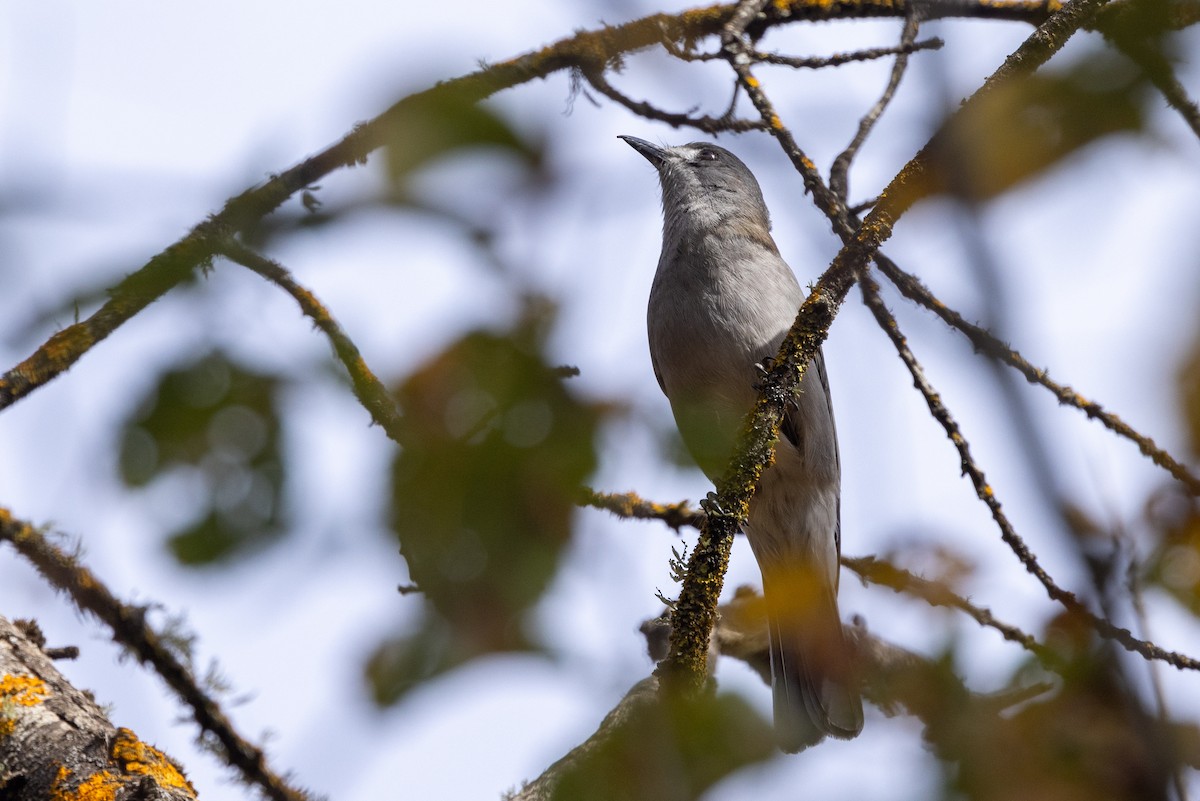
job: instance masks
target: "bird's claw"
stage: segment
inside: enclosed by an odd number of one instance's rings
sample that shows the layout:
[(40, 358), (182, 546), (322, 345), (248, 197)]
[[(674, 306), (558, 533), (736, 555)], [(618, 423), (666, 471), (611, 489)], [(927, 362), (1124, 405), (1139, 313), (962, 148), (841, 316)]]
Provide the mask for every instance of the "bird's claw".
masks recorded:
[(723, 514), (723, 510), (718, 496), (716, 492), (710, 491), (705, 498), (701, 500), (699, 505), (706, 514), (710, 516), (717, 516)]
[(753, 367), (757, 375), (757, 381), (753, 384), (753, 388), (756, 392), (762, 390), (763, 383), (775, 365), (775, 358), (769, 355), (763, 357), (760, 361), (755, 363)]

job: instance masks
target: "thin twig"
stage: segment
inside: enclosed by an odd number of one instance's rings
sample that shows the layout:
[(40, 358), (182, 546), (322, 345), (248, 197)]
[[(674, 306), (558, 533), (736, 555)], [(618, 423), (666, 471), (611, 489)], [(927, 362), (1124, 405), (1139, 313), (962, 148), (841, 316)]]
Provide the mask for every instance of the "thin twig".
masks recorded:
[[(907, 45), (867, 48), (824, 56), (789, 56), (776, 52), (770, 52), (752, 49), (748, 53), (753, 63), (764, 63), (801, 69), (820, 69), (840, 66), (848, 63), (874, 60), (904, 53), (909, 54), (917, 51), (939, 49), (944, 46), (944, 41), (937, 36)], [(669, 54), (685, 62), (700, 62), (723, 61), (727, 58), (720, 52), (697, 52), (686, 50), (673, 42), (666, 40), (662, 44)]]
[(610, 84), (604, 76), (602, 70), (590, 67), (580, 69), (578, 74), (582, 75), (591, 87), (601, 94), (642, 117), (663, 122), (674, 127), (690, 126), (708, 134), (715, 134), (725, 132), (741, 132), (765, 129), (761, 120), (735, 119), (732, 114), (732, 108), (720, 117), (706, 116), (697, 117), (685, 114), (664, 111), (647, 102), (633, 100), (622, 93)]
[(941, 49), (944, 45), (944, 41), (936, 36), (919, 42), (907, 42), (896, 46), (869, 48), (821, 57), (793, 57), (753, 50), (751, 56), (755, 62), (806, 69), (815, 69), (840, 66), (848, 63), (874, 60), (891, 56), (905, 56), (919, 51)]
[(905, 297), (928, 309), (965, 336), (977, 351), (1008, 364), (1019, 372), (1031, 383), (1038, 384), (1051, 392), (1060, 404), (1077, 408), (1116, 434), (1135, 443), (1141, 452), (1186, 487), (1192, 495), (1200, 495), (1200, 478), (1155, 443), (1152, 438), (1141, 434), (1116, 415), (1107, 411), (1097, 402), (1087, 399), (1068, 386), (1058, 384), (1050, 378), (1046, 370), (1034, 367), (1018, 352), (999, 340), (985, 329), (971, 323), (941, 301), (915, 277), (881, 254), (877, 254), (875, 261), (880, 270), (899, 290)]
[(971, 481), (977, 496), (988, 508), (1006, 543), (1025, 567), (1043, 586), (1050, 598), (1060, 603), (1070, 611), (1086, 620), (1100, 635), (1150, 659), (1159, 659), (1181, 669), (1200, 670), (1200, 661), (1186, 655), (1166, 650), (1133, 636), (1131, 632), (1091, 612), (1073, 593), (1060, 587), (1040, 564), (1032, 551), (1011, 525), (984, 474), (971, 455), (969, 445), (936, 391), (929, 383), (893, 317), (880, 297), (878, 284), (868, 275), (861, 275), (860, 280), (864, 301), (910, 371), (914, 384), (925, 399), (931, 414), (943, 428), (959, 454), (963, 472)]
[(1020, 628), (997, 619), (989, 609), (975, 605), (941, 582), (931, 581), (876, 557), (857, 557), (841, 556), (841, 564), (858, 574), (863, 580), (921, 599), (932, 606), (956, 609), (966, 614), (982, 626), (994, 629), (1006, 640), (1017, 644), (1034, 654), (1044, 666), (1058, 671), (1063, 665), (1062, 660), (1054, 651)]
[(920, 22), (917, 12), (910, 8), (901, 33), (899, 51), (895, 58), (888, 82), (882, 95), (860, 120), (855, 136), (843, 151), (834, 159), (830, 174), (830, 188), (845, 203), (849, 203), (849, 181), (848, 174), (851, 163), (894, 96), (909, 63), (908, 53), (915, 41)]
[(268, 767), (263, 751), (239, 735), (218, 703), (200, 688), (188, 667), (165, 645), (159, 635), (146, 622), (144, 609), (123, 604), (89, 569), (78, 564), (78, 560), (52, 545), (38, 529), (26, 522), (14, 518), (9, 510), (0, 507), (0, 539), (10, 542), (53, 585), (69, 595), (80, 610), (93, 614), (111, 628), (114, 639), (154, 669), (166, 683), (192, 710), (194, 721), (219, 743), (229, 764), (238, 769), (248, 782), (260, 787), (266, 796), (277, 801), (304, 801), (309, 798), (307, 793), (291, 786)]
[(390, 439), (400, 444), (402, 435), (401, 416), (392, 395), (366, 364), (357, 347), (318, 299), (307, 289), (296, 282), (289, 271), (277, 262), (261, 255), (231, 238), (219, 244), (219, 252), (232, 261), (249, 269), (276, 284), (294, 298), (302, 310), (329, 339), (336, 354), (349, 373), (355, 394), (376, 423), (382, 427)]
[[(1057, 668), (1061, 661), (1054, 652), (1018, 627), (998, 620), (989, 609), (975, 605), (942, 583), (925, 579), (875, 556), (853, 557), (843, 555), (840, 559), (842, 565), (856, 573), (864, 581), (889, 588), (898, 593), (907, 594), (925, 601), (932, 606), (956, 609), (966, 614), (982, 626), (995, 629), (1006, 639), (1030, 651), (1047, 667)], [(665, 504), (647, 500), (634, 493), (613, 494), (601, 493), (586, 487), (581, 492), (581, 504), (609, 511), (621, 518), (662, 521), (676, 531), (684, 525), (700, 529), (704, 521), (704, 513), (694, 509), (685, 501), (672, 504)]]
[(601, 493), (585, 486), (581, 491), (580, 504), (611, 512), (619, 517), (648, 520), (660, 520), (677, 531), (684, 526), (689, 526), (699, 529), (704, 521), (704, 514), (694, 508), (686, 501), (670, 504), (662, 504), (647, 500), (632, 492), (619, 494)]

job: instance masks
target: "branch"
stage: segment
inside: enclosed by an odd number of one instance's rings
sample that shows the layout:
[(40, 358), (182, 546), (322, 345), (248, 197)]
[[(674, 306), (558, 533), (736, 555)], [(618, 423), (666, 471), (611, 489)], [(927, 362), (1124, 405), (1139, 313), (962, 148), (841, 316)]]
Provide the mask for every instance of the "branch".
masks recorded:
[(39, 530), (28, 523), (15, 519), (7, 509), (0, 508), (0, 541), (9, 541), (53, 585), (69, 594), (79, 609), (93, 614), (111, 629), (114, 640), (122, 644), (143, 663), (149, 663), (175, 693), (192, 708), (194, 721), (205, 731), (210, 732), (223, 749), (228, 763), (239, 770), (248, 782), (260, 787), (267, 797), (276, 801), (306, 801), (310, 797), (270, 770), (262, 750), (241, 737), (218, 704), (200, 688), (189, 670), (145, 621), (145, 608), (131, 607), (120, 602), (90, 570), (77, 564), (77, 560), (50, 544)]
[[(840, 557), (840, 564), (857, 574), (862, 581), (889, 588), (896, 592), (920, 599), (932, 606), (960, 610), (982, 626), (995, 629), (1004, 639), (1017, 644), (1034, 654), (1043, 665), (1054, 670), (1061, 668), (1061, 659), (1032, 635), (1011, 624), (998, 620), (989, 609), (975, 605), (942, 583), (923, 578), (876, 556), (854, 557), (844, 555)], [(686, 502), (663, 504), (643, 499), (634, 493), (605, 495), (585, 487), (581, 504), (609, 511), (622, 518), (661, 520), (677, 532), (682, 525), (700, 529), (704, 523), (704, 514), (693, 510)], [(665, 652), (651, 657), (658, 661), (667, 656)]]
[(980, 625), (998, 631), (1004, 639), (1017, 644), (1029, 651), (1046, 667), (1057, 671), (1063, 669), (1062, 659), (1052, 650), (1016, 626), (998, 620), (988, 608), (975, 605), (940, 582), (931, 581), (874, 556), (862, 557), (841, 556), (841, 564), (853, 571), (865, 582), (887, 587), (898, 593), (906, 594), (923, 600), (931, 606), (955, 609), (965, 613)]
[(402, 440), (401, 417), (392, 395), (366, 364), (356, 346), (320, 301), (308, 290), (296, 282), (289, 271), (277, 262), (263, 256), (234, 240), (226, 240), (221, 243), (219, 251), (222, 255), (273, 282), (294, 298), (302, 310), (329, 339), (336, 354), (349, 373), (355, 395), (377, 424), (383, 428), (388, 437), (399, 444)]
[(1034, 367), (1018, 352), (999, 340), (985, 329), (971, 323), (936, 297), (915, 277), (881, 255), (877, 255), (875, 261), (880, 270), (899, 290), (904, 296), (936, 314), (945, 322), (962, 333), (977, 351), (1007, 364), (1022, 374), (1028, 381), (1042, 386), (1050, 391), (1060, 404), (1074, 407), (1084, 412), (1089, 418), (1097, 420), (1112, 432), (1135, 443), (1143, 454), (1185, 486), (1192, 495), (1200, 495), (1200, 479), (1148, 437), (1139, 433), (1116, 415), (1106, 411), (1099, 403), (1087, 399), (1068, 386), (1061, 385), (1052, 380), (1045, 370)]
[[(24, 360), (0, 377), (0, 411), (62, 374), (94, 346), (198, 269), (207, 270), (223, 241), (248, 231), (292, 196), (336, 170), (365, 163), (369, 154), (386, 143), (389, 129), (409, 115), (452, 99), (465, 103), (476, 103), (498, 92), (562, 71), (578, 70), (597, 63), (610, 64), (622, 55), (668, 41), (689, 43), (720, 32), (737, 7), (728, 3), (674, 14), (655, 14), (622, 25), (581, 32), (541, 49), (441, 83), (422, 92), (407, 96), (373, 119), (359, 125), (336, 144), (228, 200), (220, 212), (208, 218), (114, 287), (107, 302), (89, 317), (59, 330)], [(753, 21), (757, 31), (800, 21), (899, 16), (905, 14), (905, 0), (863, 0), (829, 3), (806, 0), (774, 1)], [(929, 9), (933, 16), (965, 16), (1039, 23), (1058, 7), (1058, 0), (1032, 1), (966, 0)]]
[(677, 532), (683, 525), (700, 529), (704, 519), (703, 513), (695, 510), (685, 501), (672, 504), (662, 504), (646, 500), (632, 492), (621, 494), (600, 493), (590, 488), (584, 487), (581, 491), (580, 504), (595, 508), (606, 510), (622, 518), (649, 519), (661, 520)]
[(892, 341), (898, 353), (912, 375), (914, 384), (925, 399), (931, 414), (941, 425), (959, 453), (963, 472), (971, 481), (977, 496), (988, 508), (1001, 533), (1002, 538), (1029, 572), (1042, 584), (1050, 598), (1060, 603), (1072, 613), (1086, 620), (1102, 636), (1117, 642), (1130, 651), (1138, 653), (1148, 659), (1160, 659), (1180, 669), (1200, 670), (1200, 661), (1179, 653), (1166, 650), (1133, 636), (1129, 630), (1115, 625), (1105, 618), (1095, 615), (1071, 592), (1060, 587), (1039, 563), (1035, 555), (1011, 525), (983, 472), (974, 461), (967, 442), (936, 391), (929, 383), (893, 317), (878, 294), (878, 286), (870, 276), (863, 275), (860, 280), (865, 302), (881, 327)]
[(163, 752), (139, 740), (130, 729), (115, 728), (91, 695), (72, 686), (53, 665), (50, 654), (38, 639), (36, 626), (24, 625), (0, 617), (0, 795), (7, 801), (42, 801), (46, 799), (99, 799), (136, 798), (151, 801), (186, 801), (197, 796), (181, 768)]

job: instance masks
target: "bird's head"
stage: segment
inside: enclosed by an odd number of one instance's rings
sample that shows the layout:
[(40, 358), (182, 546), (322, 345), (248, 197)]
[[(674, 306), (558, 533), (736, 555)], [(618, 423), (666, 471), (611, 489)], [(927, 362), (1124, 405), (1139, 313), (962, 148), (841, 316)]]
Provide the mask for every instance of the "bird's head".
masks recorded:
[(622, 135), (622, 139), (650, 162), (656, 169), (660, 179), (665, 220), (668, 231), (675, 224), (689, 228), (694, 226), (710, 229), (726, 224), (761, 226), (764, 233), (770, 230), (769, 214), (758, 183), (751, 171), (737, 156), (722, 147), (704, 142), (695, 142), (673, 147), (660, 147), (640, 138)]

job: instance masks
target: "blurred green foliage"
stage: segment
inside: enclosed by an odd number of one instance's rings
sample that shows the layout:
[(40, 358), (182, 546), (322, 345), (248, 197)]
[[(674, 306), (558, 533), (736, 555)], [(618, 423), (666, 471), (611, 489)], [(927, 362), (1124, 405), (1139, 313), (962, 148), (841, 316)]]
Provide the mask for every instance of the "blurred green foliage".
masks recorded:
[(1087, 622), (1065, 611), (1049, 623), (1043, 636), (1063, 658), (1052, 676), (1027, 665), (1013, 676), (1012, 687), (1029, 686), (1031, 677), (1051, 680), (1055, 689), (1019, 706), (1002, 710), (989, 704), (986, 696), (954, 692), (948, 674), (939, 682), (935, 672), (928, 672), (921, 715), (925, 737), (943, 763), (946, 799), (967, 798), (985, 801), (1038, 798), (1071, 801), (1098, 799), (1141, 801), (1167, 798), (1174, 764), (1170, 730), (1146, 708), (1112, 644), (1098, 639)]
[(528, 166), (535, 166), (541, 159), (541, 149), (529, 142), (504, 118), (466, 92), (467, 91), (443, 91), (414, 96), (407, 101), (403, 114), (394, 115), (386, 134), (385, 152), (387, 172), (393, 183), (402, 185), (409, 175), (438, 158), (467, 149), (485, 147), (515, 155)]
[(197, 521), (169, 535), (168, 547), (182, 564), (200, 565), (226, 559), (247, 548), (265, 544), (280, 536), (280, 509), (285, 466), (280, 451), (280, 424), (277, 402), (280, 381), (277, 376), (256, 372), (217, 350), (163, 373), (154, 387), (138, 404), (138, 411), (123, 425), (119, 461), (120, 475), (129, 487), (142, 487), (172, 472), (188, 469), (203, 488), (203, 499), (195, 515)]
[(384, 644), (367, 668), (378, 700), (391, 702), (416, 682), (483, 653), (536, 648), (523, 619), (554, 578), (564, 548), (569, 541), (579, 487), (597, 466), (595, 440), (602, 414), (600, 407), (578, 399), (545, 359), (544, 347), (552, 313), (534, 303), (512, 330), (500, 333), (480, 330), (468, 333), (406, 379), (398, 392), (404, 416), (404, 441), (393, 466), (392, 524), (412, 576), (431, 608), (417, 635)]
[(631, 704), (621, 719), (615, 721), (611, 733), (564, 772), (551, 798), (564, 801), (683, 801), (700, 797), (703, 792), (732, 772), (776, 754), (771, 727), (740, 697), (728, 694), (706, 695), (690, 700), (657, 692), (657, 688), (645, 690), (646, 696), (640, 703)]

